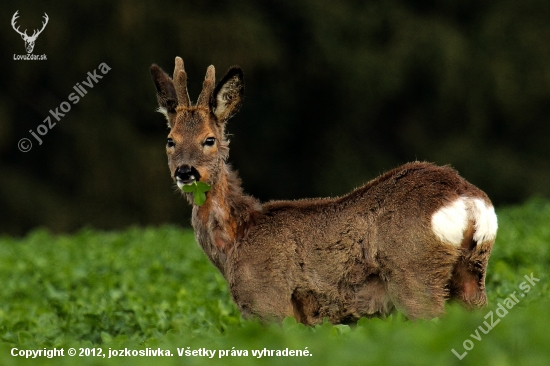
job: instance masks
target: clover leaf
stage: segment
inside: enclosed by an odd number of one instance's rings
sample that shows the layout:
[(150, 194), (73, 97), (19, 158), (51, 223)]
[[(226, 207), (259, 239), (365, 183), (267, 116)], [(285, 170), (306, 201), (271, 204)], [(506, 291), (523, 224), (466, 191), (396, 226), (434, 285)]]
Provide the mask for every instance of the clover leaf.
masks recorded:
[(205, 192), (209, 191), (211, 187), (207, 183), (194, 181), (193, 183), (181, 186), (183, 191), (189, 193), (193, 193), (194, 199), (195, 204), (199, 206), (203, 205), (206, 200)]

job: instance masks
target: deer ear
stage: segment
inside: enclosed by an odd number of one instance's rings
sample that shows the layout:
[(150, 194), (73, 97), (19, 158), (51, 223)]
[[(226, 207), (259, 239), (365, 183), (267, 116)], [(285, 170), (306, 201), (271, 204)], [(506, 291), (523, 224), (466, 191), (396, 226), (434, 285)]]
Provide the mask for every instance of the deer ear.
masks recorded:
[(235, 66), (230, 68), (226, 74), (218, 84), (212, 94), (210, 101), (210, 107), (212, 111), (217, 118), (219, 122), (224, 123), (238, 111), (242, 103), (244, 96), (244, 78), (242, 70), (239, 67)]
[(169, 114), (174, 113), (178, 103), (177, 95), (175, 89), (172, 79), (159, 67), (157, 65), (153, 64), (150, 69), (157, 92), (157, 98), (159, 105), (159, 112), (163, 113), (166, 117), (169, 123), (169, 127), (171, 127), (170, 124)]

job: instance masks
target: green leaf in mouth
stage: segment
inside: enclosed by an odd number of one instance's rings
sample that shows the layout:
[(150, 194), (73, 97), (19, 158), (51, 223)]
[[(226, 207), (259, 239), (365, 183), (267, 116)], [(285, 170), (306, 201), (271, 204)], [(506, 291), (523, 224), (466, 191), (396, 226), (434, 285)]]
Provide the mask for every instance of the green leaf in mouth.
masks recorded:
[(199, 206), (203, 205), (206, 200), (206, 196), (205, 192), (209, 191), (211, 187), (207, 183), (194, 181), (193, 183), (184, 185), (182, 187), (182, 191), (188, 193), (193, 193), (195, 205)]

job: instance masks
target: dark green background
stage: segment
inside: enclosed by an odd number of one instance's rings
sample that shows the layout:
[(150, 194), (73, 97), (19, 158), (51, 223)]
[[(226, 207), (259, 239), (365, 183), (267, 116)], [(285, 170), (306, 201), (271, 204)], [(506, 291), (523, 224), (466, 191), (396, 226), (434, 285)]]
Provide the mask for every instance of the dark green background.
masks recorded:
[[(155, 113), (156, 99), (148, 68), (154, 61), (171, 74), (176, 54), (184, 58), (192, 100), (197, 98), (208, 64), (216, 65), (218, 81), (230, 65), (238, 64), (245, 70), (246, 100), (239, 114), (230, 121), (231, 161), (240, 172), (246, 191), (263, 200), (340, 195), (394, 166), (417, 159), (455, 166), (463, 176), (487, 192), (497, 205), (520, 202), (533, 195), (550, 196), (550, 4), (547, 0), (453, 1), (199, 1), (149, 2), (120, 0), (112, 1), (32, 1), (3, 3), (0, 21), (0, 195), (0, 233), (21, 234), (36, 226), (45, 226), (54, 231), (73, 231), (85, 225), (106, 229), (171, 222), (187, 225), (190, 208), (174, 189), (169, 176), (164, 149), (167, 132), (163, 116)], [(73, 92), (72, 87), (103, 62), (112, 68), (48, 134), (26, 154), (17, 150), (17, 142), (35, 128)], [(26, 54), (21, 37), (10, 27), (11, 16), (18, 9), (20, 30), (39, 28), (45, 11), (50, 22), (37, 40), (33, 54), (47, 54), (47, 61), (13, 61), (13, 54)]]

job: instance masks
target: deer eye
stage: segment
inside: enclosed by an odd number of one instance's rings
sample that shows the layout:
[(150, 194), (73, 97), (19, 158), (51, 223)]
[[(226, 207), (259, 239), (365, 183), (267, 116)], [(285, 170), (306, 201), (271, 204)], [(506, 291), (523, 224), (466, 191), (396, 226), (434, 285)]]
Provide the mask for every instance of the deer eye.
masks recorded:
[(209, 137), (204, 141), (203, 146), (213, 146), (215, 142), (215, 138), (213, 137)]
[(168, 138), (167, 143), (167, 147), (170, 148), (175, 146), (175, 143), (172, 138)]

